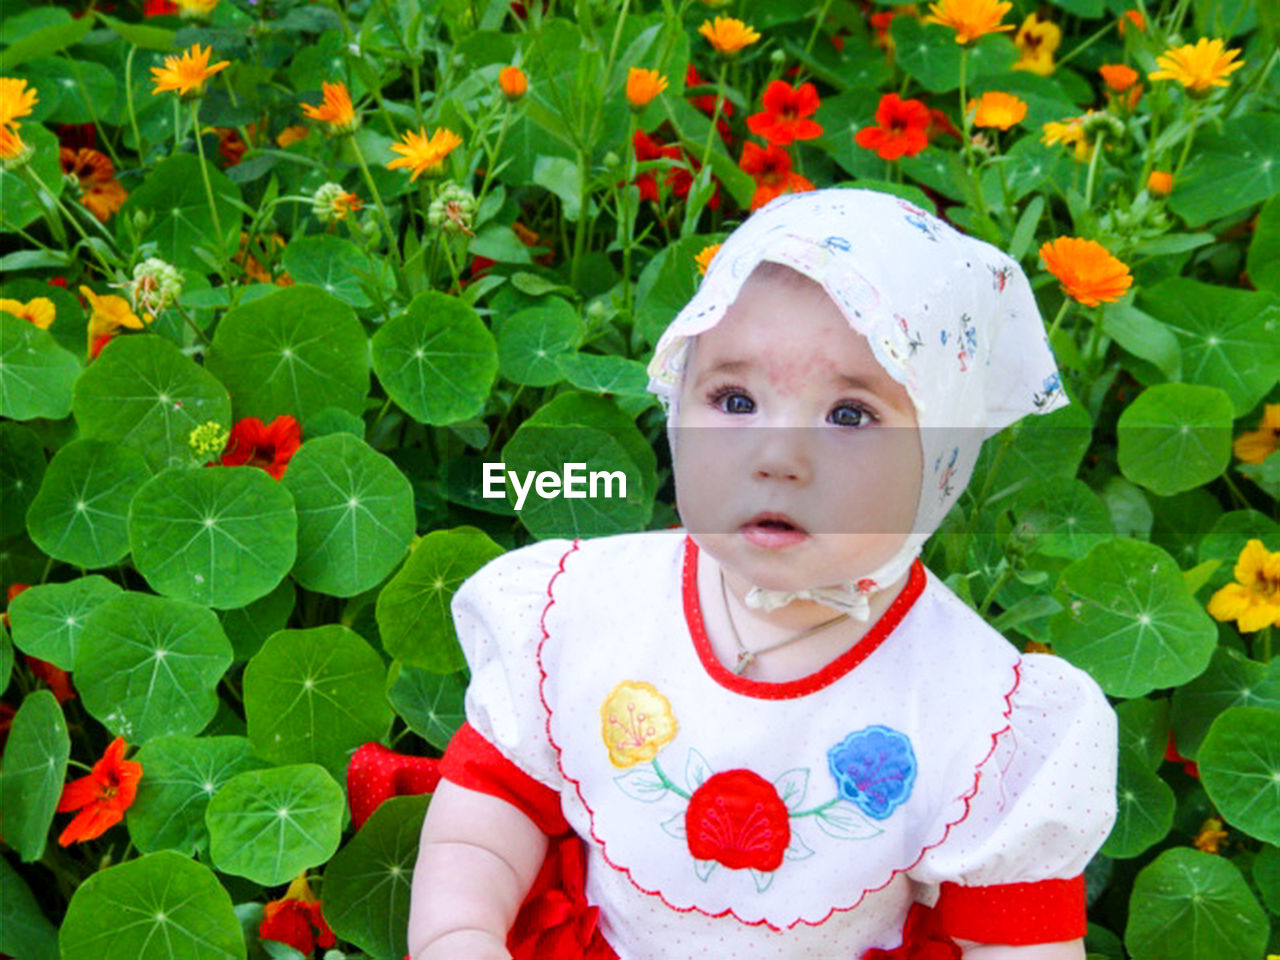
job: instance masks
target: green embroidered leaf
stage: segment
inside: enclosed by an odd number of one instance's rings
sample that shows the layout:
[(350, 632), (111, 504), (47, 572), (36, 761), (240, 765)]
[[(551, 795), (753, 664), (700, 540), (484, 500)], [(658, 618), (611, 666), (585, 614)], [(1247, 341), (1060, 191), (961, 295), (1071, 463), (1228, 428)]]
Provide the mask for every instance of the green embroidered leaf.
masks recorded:
[(105, 601), (121, 593), (121, 587), (100, 575), (91, 575), (65, 583), (36, 585), (16, 596), (8, 608), (15, 644), (25, 653), (50, 662), (62, 670), (74, 670), (78, 641), (82, 634), (89, 614)]
[(4, 815), (3, 825), (6, 841), (26, 863), (38, 860), (43, 855), (47, 836), (61, 794), (70, 748), (70, 739), (63, 713), (53, 694), (47, 690), (37, 690), (26, 697), (14, 716), (0, 765), (0, 808)]
[(851, 803), (842, 800), (829, 807), (824, 808), (813, 814), (820, 828), (828, 835), (834, 838), (845, 840), (868, 839), (878, 835), (884, 831), (877, 827), (859, 810)]
[(668, 788), (663, 780), (652, 767), (645, 765), (613, 778), (621, 790), (630, 797), (641, 802), (650, 803), (660, 800), (666, 795)]

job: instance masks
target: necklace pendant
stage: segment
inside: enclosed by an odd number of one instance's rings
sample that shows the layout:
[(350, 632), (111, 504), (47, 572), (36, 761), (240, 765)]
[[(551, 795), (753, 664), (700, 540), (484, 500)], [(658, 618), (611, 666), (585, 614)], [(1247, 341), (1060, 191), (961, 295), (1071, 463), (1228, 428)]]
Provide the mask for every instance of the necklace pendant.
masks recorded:
[(737, 662), (732, 672), (736, 675), (741, 675), (750, 665), (755, 660), (755, 653), (743, 650), (737, 654)]

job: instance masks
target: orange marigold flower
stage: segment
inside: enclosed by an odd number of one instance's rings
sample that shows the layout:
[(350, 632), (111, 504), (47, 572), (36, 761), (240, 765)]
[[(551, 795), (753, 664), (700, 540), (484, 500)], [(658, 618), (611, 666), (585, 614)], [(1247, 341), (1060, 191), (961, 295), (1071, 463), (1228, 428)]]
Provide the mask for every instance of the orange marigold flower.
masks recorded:
[(813, 139), (823, 135), (823, 126), (808, 118), (816, 112), (820, 105), (820, 99), (815, 86), (807, 82), (796, 88), (781, 80), (775, 80), (769, 84), (762, 97), (763, 112), (747, 116), (747, 124), (750, 131), (773, 145), (784, 146), (794, 141)]
[(163, 67), (151, 67), (154, 86), (152, 93), (156, 95), (166, 91), (176, 91), (182, 98), (203, 96), (205, 82), (212, 76), (230, 65), (230, 61), (222, 61), (212, 65), (208, 63), (212, 52), (211, 48), (201, 48), (198, 42), (179, 56), (166, 56)]
[(33, 106), (38, 102), (37, 90), (29, 88), (26, 79), (0, 77), (0, 126), (6, 127), (15, 132), (20, 126), (19, 119), (30, 114)]
[(1263, 417), (1255, 431), (1248, 431), (1237, 437), (1233, 445), (1233, 451), (1236, 457), (1246, 463), (1261, 464), (1273, 453), (1280, 448), (1280, 404), (1266, 404)]
[(784, 149), (771, 145), (766, 150), (750, 142), (744, 144), (743, 153), (738, 165), (755, 180), (756, 186), (750, 208), (753, 211), (765, 205), (776, 197), (785, 193), (804, 192), (814, 189), (814, 185), (806, 178), (792, 171), (790, 156)]
[(107, 748), (102, 758), (94, 764), (89, 774), (65, 785), (57, 807), (58, 812), (79, 811), (59, 836), (58, 843), (63, 846), (94, 839), (122, 820), (125, 812), (134, 801), (138, 783), (143, 774), (142, 766), (136, 762), (123, 759), (127, 746), (123, 737), (117, 737)]
[(639, 68), (634, 66), (629, 69), (626, 84), (626, 96), (633, 109), (637, 111), (644, 109), (652, 100), (665, 90), (668, 84), (667, 78), (654, 69)]
[(1212, 854), (1219, 854), (1221, 843), (1227, 838), (1228, 834), (1223, 828), (1223, 821), (1217, 818), (1208, 818), (1203, 823), (1193, 841), (1195, 849)]
[(505, 97), (510, 101), (515, 101), (524, 96), (528, 88), (527, 75), (518, 67), (513, 65), (502, 68), (499, 74), (499, 85)]
[(1117, 29), (1121, 36), (1125, 35), (1127, 30), (1131, 27), (1140, 32), (1144, 32), (1146, 28), (1146, 21), (1142, 12), (1138, 10), (1128, 10), (1117, 20)]
[(1280, 626), (1280, 552), (1269, 552), (1259, 539), (1250, 539), (1240, 553), (1234, 569), (1235, 581), (1221, 588), (1211, 597), (1207, 609), (1210, 615), (1220, 622), (1235, 620), (1240, 632), (1255, 632), (1271, 625)]
[(290, 460), (300, 446), (300, 428), (296, 419), (288, 414), (276, 417), (268, 426), (256, 417), (240, 419), (232, 428), (226, 447), (219, 460), (222, 466), (235, 466), (246, 465), (260, 467), (277, 480), (281, 479)]
[(322, 915), (322, 902), (316, 899), (310, 888), (304, 872), (292, 881), (283, 898), (265, 904), (258, 934), (260, 939), (271, 940), (287, 944), (305, 956), (310, 956), (316, 947), (329, 948), (336, 944), (336, 937)]
[(334, 83), (322, 82), (323, 102), (319, 107), (304, 103), (298, 104), (309, 119), (325, 123), (332, 134), (349, 134), (359, 127), (359, 116), (355, 111), (349, 94), (343, 82)]
[(411, 183), (420, 175), (435, 176), (442, 172), (444, 160), (457, 147), (462, 144), (462, 139), (451, 130), (442, 127), (429, 137), (424, 127), (415, 132), (409, 131), (403, 134), (403, 142), (391, 144), (391, 150), (402, 155), (386, 164), (387, 169), (408, 168), (412, 170)]
[(1172, 192), (1174, 181), (1173, 174), (1165, 171), (1152, 171), (1148, 178), (1146, 186), (1149, 193), (1158, 196), (1167, 196)]
[(1130, 89), (1139, 79), (1139, 73), (1129, 66), (1121, 64), (1108, 64), (1100, 67), (1099, 72), (1107, 86), (1113, 92), (1122, 93)]
[(936, 23), (955, 29), (955, 42), (962, 44), (968, 44), (988, 33), (1014, 30), (1014, 25), (1001, 23), (1002, 18), (1014, 5), (1008, 0), (942, 0), (929, 5), (929, 15), (924, 18), (923, 23)]
[(722, 244), (714, 244), (704, 247), (695, 257), (695, 261), (698, 267), (700, 275), (705, 276), (709, 267), (715, 256), (721, 248)]
[(0, 298), (0, 312), (6, 312), (28, 322), (41, 329), (46, 330), (50, 327), (56, 316), (56, 310), (52, 301), (47, 298), (37, 297), (24, 304), (16, 299)]
[(1189, 44), (1167, 50), (1157, 58), (1157, 65), (1162, 68), (1147, 75), (1151, 80), (1168, 79), (1178, 80), (1192, 95), (1203, 95), (1215, 86), (1225, 87), (1229, 85), (1225, 77), (1244, 66), (1244, 62), (1234, 60), (1241, 53), (1239, 49), (1224, 50), (1224, 40), (1202, 38), (1193, 45)]
[(698, 30), (699, 34), (706, 38), (717, 52), (726, 56), (734, 55), (744, 48), (760, 39), (760, 34), (740, 20), (728, 17), (716, 16), (713, 21), (704, 21)]
[(892, 161), (904, 156), (913, 156), (924, 150), (928, 143), (926, 131), (931, 120), (929, 108), (919, 100), (901, 100), (896, 93), (887, 93), (881, 97), (875, 116), (877, 126), (869, 126), (856, 131), (855, 142), (858, 146), (875, 151), (883, 159)]
[(1030, 72), (1044, 77), (1052, 73), (1054, 69), (1054, 55), (1061, 42), (1061, 28), (1053, 22), (1041, 19), (1033, 12), (1024, 21), (1014, 39), (1020, 55), (1013, 68)]
[(76, 151), (64, 147), (59, 149), (59, 159), (62, 172), (76, 177), (80, 190), (80, 202), (93, 213), (96, 218), (103, 222), (120, 209), (127, 197), (127, 193), (114, 175), (114, 166), (109, 158), (97, 150), (83, 147)]
[(1114, 302), (1122, 297), (1132, 284), (1132, 277), (1128, 267), (1100, 244), (1091, 240), (1063, 236), (1042, 245), (1038, 253), (1048, 269), (1061, 283), (1066, 294), (1085, 306), (1096, 306), (1103, 302)]
[(970, 100), (967, 107), (968, 111), (973, 114), (973, 124), (979, 127), (988, 127), (1006, 130), (1025, 119), (1028, 107), (1027, 103), (1014, 95), (995, 91), (990, 91), (983, 94), (978, 98)]
[(292, 144), (305, 139), (310, 134), (310, 128), (304, 125), (293, 125), (287, 127), (278, 134), (276, 138), (276, 145), (282, 149), (286, 148)]

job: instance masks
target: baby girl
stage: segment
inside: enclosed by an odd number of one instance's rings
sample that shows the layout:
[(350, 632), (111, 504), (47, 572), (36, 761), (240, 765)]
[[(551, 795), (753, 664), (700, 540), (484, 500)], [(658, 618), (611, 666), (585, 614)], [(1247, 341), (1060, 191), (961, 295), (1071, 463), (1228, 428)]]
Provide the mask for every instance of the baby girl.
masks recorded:
[(1108, 835), (1115, 816), (1116, 720), (1103, 694), (1088, 675), (1052, 654), (1021, 654), (920, 562), (921, 548), (966, 487), (983, 441), (1029, 413), (1046, 413), (1067, 404), (1028, 282), (1015, 261), (898, 198), (862, 190), (827, 190), (780, 197), (739, 226), (719, 251), (698, 291), (656, 345), (649, 386), (665, 405), (682, 529), (536, 543), (498, 557), (461, 585), (451, 609), (471, 671), (464, 724), (444, 756), (442, 781), (427, 814), (413, 885), (409, 937), (412, 960), (485, 960), (508, 957), (760, 960), (1083, 960), (1084, 868)]

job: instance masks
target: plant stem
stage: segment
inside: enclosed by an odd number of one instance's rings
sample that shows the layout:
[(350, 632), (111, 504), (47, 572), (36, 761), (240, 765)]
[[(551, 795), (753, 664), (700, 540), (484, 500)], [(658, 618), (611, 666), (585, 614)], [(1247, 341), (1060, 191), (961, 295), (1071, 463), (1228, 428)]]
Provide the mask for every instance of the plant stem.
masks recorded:
[(1014, 576), (1013, 569), (1006, 561), (1006, 565), (988, 591), (981, 604), (978, 611), (979, 615), (985, 618), (988, 611), (997, 594)]
[(1064, 297), (1063, 301), (1054, 319), (1048, 328), (1047, 335), (1048, 339), (1052, 341), (1054, 335), (1059, 328), (1062, 320), (1069, 307), (1071, 302), (1070, 298)]
[(961, 45), (959, 75), (959, 104), (963, 133), (963, 154), (966, 170), (972, 174), (972, 149), (970, 139), (970, 119), (967, 105), (966, 88), (967, 78), (968, 44)]
[(1090, 340), (1086, 355), (1086, 366), (1089, 370), (1093, 369), (1094, 364), (1101, 339), (1103, 323), (1103, 313), (1105, 309), (1105, 304), (1099, 304), (1093, 320)]
[(722, 60), (718, 77), (716, 98), (706, 140), (701, 157), (701, 165), (705, 166), (708, 162), (709, 157), (716, 130), (716, 126), (724, 96), (724, 83), (727, 70), (727, 61)]
[(1195, 136), (1198, 125), (1200, 106), (1199, 101), (1193, 99), (1189, 124), (1189, 130), (1178, 162), (1173, 173), (1173, 178), (1175, 185), (1188, 158)]
[(175, 156), (180, 152), (181, 136), (181, 113), (179, 100), (175, 94), (173, 102), (174, 136), (174, 147), (171, 156)]
[(503, 114), (502, 123), (496, 143), (492, 152), (486, 150), (486, 166), (485, 175), (482, 181), (481, 188), (476, 198), (476, 206), (478, 210), (488, 192), (489, 185), (494, 175), (494, 170), (502, 148), (508, 128), (511, 111), (511, 106), (509, 101)]
[(570, 276), (570, 283), (576, 290), (579, 284), (581, 260), (586, 248), (586, 241), (589, 226), (587, 220), (589, 161), (586, 149), (578, 149), (579, 181), (579, 202), (578, 217), (575, 227), (574, 240)]
[(1087, 38), (1062, 57), (1056, 60), (1054, 65), (1054, 69), (1060, 68), (1066, 63), (1082, 52), (1104, 36), (1115, 27), (1115, 21), (1103, 27)]
[(198, 119), (199, 99), (191, 100), (191, 113), (193, 129), (199, 157), (203, 182), (214, 225), (216, 241), (216, 248), (220, 261), (224, 258), (226, 242), (226, 236), (222, 229), (208, 171)]
[(351, 136), (350, 141), (359, 166), (366, 183), (375, 201), (387, 233), (387, 241), (397, 266), (401, 266), (403, 262), (400, 254), (396, 237), (380, 194), (372, 177), (358, 142), (355, 137)]
[(810, 54), (814, 43), (823, 23), (824, 23), (831, 4), (832, 0), (824, 0), (823, 4), (814, 22), (813, 28), (804, 48), (806, 55)]
[(1099, 157), (1102, 152), (1105, 139), (1105, 131), (1099, 129), (1090, 160), (1086, 182), (1084, 204), (1086, 208), (1090, 208), (1095, 180), (1095, 175)]
[(40, 189), (52, 199), (56, 207), (71, 224), (101, 265), (104, 275), (108, 277), (112, 276), (114, 270), (93, 244), (76, 217), (48, 187), (29, 164), (22, 169), (33, 179)]
[(137, 49), (136, 45), (131, 45), (125, 61), (124, 80), (127, 107), (131, 128), (135, 138), (135, 148), (140, 160), (145, 160), (140, 132), (137, 121), (131, 82), (132, 65)]

